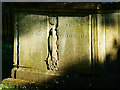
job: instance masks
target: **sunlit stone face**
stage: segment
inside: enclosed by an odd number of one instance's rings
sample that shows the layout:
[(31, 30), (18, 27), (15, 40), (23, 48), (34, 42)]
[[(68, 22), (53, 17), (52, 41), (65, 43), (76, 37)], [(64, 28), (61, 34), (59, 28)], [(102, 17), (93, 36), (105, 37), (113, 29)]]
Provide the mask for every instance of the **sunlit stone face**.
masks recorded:
[(47, 16), (38, 15), (30, 14), (23, 14), (25, 13), (18, 15), (19, 23), (18, 21), (19, 25), (19, 29), (18, 27), (19, 33), (19, 65), (21, 66), (37, 68), (41, 69), (41, 71), (44, 71), (46, 68), (45, 63), (44, 61), (47, 56), (47, 43), (48, 45), (47, 40)]
[[(90, 49), (91, 49), (90, 46), (90, 39), (88, 38), (91, 38), (89, 34), (90, 30), (89, 32), (89, 16), (86, 16), (82, 17), (59, 17), (59, 29), (58, 27), (59, 31), (59, 56), (60, 60), (59, 65), (61, 65), (61, 69), (63, 70), (67, 68), (65, 67), (68, 67), (74, 71), (81, 72), (89, 72), (90, 56), (90, 52), (91, 54)], [(74, 66), (73, 67), (73, 68), (70, 67)]]
[[(50, 17), (46, 15), (30, 14), (32, 13), (26, 14), (28, 13), (21, 13), (16, 15), (15, 21), (16, 23), (18, 18), (18, 30), (16, 25), (15, 24), (14, 47), (14, 63), (17, 64), (17, 58), (20, 58), (19, 59), (19, 66), (29, 67), (38, 70), (40, 73), (48, 75), (60, 75), (73, 72), (78, 73), (90, 73), (91, 68), (96, 64), (98, 64), (105, 65), (103, 64), (107, 62), (108, 59), (109, 62), (114, 61), (117, 59), (117, 55), (119, 42), (119, 29), (118, 31), (119, 24), (119, 20), (118, 13), (114, 14), (105, 14), (107, 15), (97, 14), (96, 17), (95, 17), (91, 15), (77, 16), (58, 16), (58, 18), (54, 17)], [(48, 70), (47, 66), (48, 66), (45, 61), (49, 56), (48, 63), (50, 65), (52, 65), (52, 62), (50, 54), (49, 47), (52, 48), (52, 58), (56, 59), (57, 61), (58, 71), (52, 70)], [(112, 20), (116, 24), (107, 23)], [(19, 52), (18, 51), (17, 47), (18, 48), (17, 44), (19, 44)], [(51, 35), (50, 30), (52, 30), (52, 34)], [(17, 56), (18, 54), (16, 53), (20, 53), (19, 54), (19, 57)], [(18, 40), (19, 37), (19, 42)]]
[[(67, 67), (76, 66), (76, 65), (78, 66), (72, 69), (78, 72), (83, 72), (81, 71), (89, 72), (90, 59), (91, 51), (91, 41), (90, 43), (91, 34), (90, 25), (91, 25), (89, 21), (90, 21), (88, 14), (87, 16), (79, 17), (78, 16), (74, 17), (66, 16), (68, 17), (60, 16), (58, 18), (58, 28), (57, 26), (58, 34), (59, 50), (58, 55), (59, 53), (59, 61), (56, 63), (58, 63), (59, 71), (61, 72), (65, 71)], [(50, 45), (48, 45), (48, 42), (49, 32), (52, 27), (51, 25), (50, 27), (49, 19), (45, 16), (33, 14), (27, 14), (23, 13), (18, 16), (17, 17), (19, 25), (19, 29), (18, 27), (19, 33), (19, 66), (21, 66), (37, 68), (44, 72), (47, 72), (47, 66), (45, 62), (46, 59), (49, 52), (47, 47), (53, 45), (53, 52), (54, 50), (55, 49), (53, 44), (56, 44), (56, 41), (54, 41), (54, 43)], [(17, 42), (17, 37), (15, 37), (15, 46)], [(56, 36), (52, 36), (53, 40), (56, 40), (53, 38)], [(17, 29), (15, 34), (16, 35), (17, 33)], [(56, 33), (55, 30), (54, 33)], [(55, 35), (57, 34), (52, 34)], [(50, 64), (50, 59), (49, 62)]]

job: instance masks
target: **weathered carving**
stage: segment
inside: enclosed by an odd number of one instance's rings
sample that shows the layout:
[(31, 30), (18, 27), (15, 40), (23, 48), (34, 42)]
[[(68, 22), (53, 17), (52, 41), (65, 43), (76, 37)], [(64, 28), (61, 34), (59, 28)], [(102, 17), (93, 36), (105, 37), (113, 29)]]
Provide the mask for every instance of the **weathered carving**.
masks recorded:
[(59, 58), (59, 47), (58, 38), (59, 40), (58, 33), (58, 29), (57, 31), (58, 23), (58, 18), (57, 17), (55, 18), (56, 17), (52, 18), (50, 16), (49, 21), (49, 23), (51, 27), (50, 28), (48, 39), (48, 55), (45, 61), (46, 61), (47, 69), (50, 70), (50, 68), (53, 72), (53, 70), (57, 71), (58, 69), (58, 63), (57, 65)]

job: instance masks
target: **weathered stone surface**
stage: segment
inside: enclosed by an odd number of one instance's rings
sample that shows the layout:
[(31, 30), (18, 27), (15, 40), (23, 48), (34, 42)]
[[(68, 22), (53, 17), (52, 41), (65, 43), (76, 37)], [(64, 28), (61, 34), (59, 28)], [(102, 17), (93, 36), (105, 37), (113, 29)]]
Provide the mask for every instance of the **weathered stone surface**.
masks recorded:
[[(119, 47), (120, 43), (119, 45), (119, 38), (120, 34), (118, 33), (119, 31), (119, 23), (118, 22), (120, 21), (119, 17), (119, 13), (114, 13), (112, 14), (106, 14), (105, 17), (105, 25), (106, 23), (105, 27), (106, 25), (105, 33), (106, 31), (105, 40), (105, 46), (106, 48), (105, 49), (107, 62), (111, 63), (115, 61), (116, 59), (117, 61), (117, 54)], [(113, 23), (110, 23), (111, 22)]]
[[(58, 27), (59, 33), (59, 59), (60, 57), (59, 65), (61, 66), (60, 69), (62, 69), (64, 71), (67, 67), (71, 69), (76, 72), (89, 72), (90, 58), (91, 60), (90, 54), (91, 56), (91, 40), (90, 42), (91, 35), (90, 37), (91, 30), (89, 30), (91, 23), (89, 23), (90, 18), (88, 17), (90, 16), (77, 17), (78, 16), (74, 17), (59, 17), (59, 29)], [(73, 65), (77, 66), (75, 68), (71, 68), (71, 66), (75, 66)]]
[(98, 43), (97, 47), (98, 45), (98, 53), (99, 51), (98, 55), (98, 59), (99, 63), (104, 63), (105, 57), (106, 59), (105, 54), (105, 17), (103, 15), (99, 14), (97, 14), (97, 33)]
[[(56, 16), (52, 17), (43, 15), (31, 14), (24, 14), (18, 13), (20, 14), (16, 16), (16, 20), (18, 24), (19, 28), (15, 28), (14, 49), (14, 62), (17, 67), (18, 68), (15, 67), (12, 71), (12, 77), (14, 77), (18, 79), (30, 80), (31, 81), (43, 83), (49, 83), (53, 79), (58, 80), (54, 78), (56, 77), (69, 76), (69, 75), (73, 76), (72, 79), (76, 79), (79, 78), (80, 73), (91, 73), (92, 69), (94, 71), (98, 69), (94, 68), (94, 66), (98, 64), (102, 66), (105, 62), (107, 63), (106, 59), (110, 58), (115, 61), (117, 57), (117, 53), (119, 41), (119, 29), (118, 31), (119, 24), (116, 24), (119, 20), (118, 13), (116, 14), (109, 14), (104, 15), (100, 14), (92, 15), (68, 16)], [(112, 24), (108, 23), (113, 20), (115, 24)], [(56, 68), (57, 65), (59, 69), (53, 69), (50, 67)], [(18, 48), (17, 50), (18, 46), (19, 44), (19, 50)], [(104, 66), (102, 68), (104, 71)], [(18, 36), (18, 32), (19, 30), (19, 34)], [(18, 22), (17, 18), (19, 19)]]
[[(20, 36), (15, 36), (15, 47), (14, 49), (15, 53), (14, 51), (15, 56), (14, 56), (15, 58), (14, 63), (17, 64), (17, 58), (16, 53), (20, 53), (18, 54), (19, 56), (19, 66), (22, 66), (36, 68), (41, 68), (41, 72), (44, 71), (45, 71), (46, 67), (44, 59), (45, 60), (47, 56), (47, 43), (48, 45), (47, 38), (47, 23), (48, 19), (47, 21), (47, 16), (37, 15), (31, 14), (27, 14), (23, 13), (17, 16), (16, 14), (16, 19), (18, 19), (18, 27), (19, 35)], [(17, 46), (16, 42), (17, 43), (19, 42), (19, 48), (19, 52), (17, 52)], [(17, 37), (19, 37), (19, 41), (17, 40)], [(15, 35), (17, 34), (17, 30), (15, 34)]]
[[(60, 76), (66, 74), (66, 72), (69, 73), (73, 72), (78, 73), (88, 73), (90, 72), (91, 54), (91, 16), (87, 15), (83, 16), (73, 16), (75, 17), (67, 16), (68, 17), (61, 16), (57, 17), (59, 18), (53, 17), (49, 17), (40, 15), (23, 13), (18, 15), (16, 15), (16, 21), (18, 24), (15, 29), (14, 48), (14, 62), (17, 67), (18, 64), (19, 68), (14, 68), (12, 71), (12, 77), (16, 77), (16, 78), (29, 80), (36, 81), (44, 81), (45, 78), (49, 80), (49, 75), (53, 75)], [(46, 58), (48, 58), (48, 64), (52, 66), (52, 63), (51, 56), (48, 57), (49, 49), (50, 48), (51, 48), (52, 54), (52, 58), (55, 58), (57, 61), (57, 65), (55, 64), (58, 68), (58, 71), (50, 70), (48, 70), (47, 65), (46, 61), (45, 63)], [(50, 37), (50, 30), (52, 30), (51, 35)], [(35, 73), (37, 78), (34, 77), (36, 76), (32, 74)], [(31, 75), (33, 75), (33, 78), (30, 76)], [(17, 50), (18, 46), (19, 44), (19, 50), (18, 48)], [(18, 58), (17, 54), (18, 55), (20, 56)], [(33, 70), (33, 72), (29, 71)], [(37, 74), (37, 73), (39, 73), (41, 74)], [(29, 75), (29, 77), (25, 77), (28, 76)], [(29, 68), (27, 69), (24, 68)], [(40, 75), (41, 77), (38, 76)]]

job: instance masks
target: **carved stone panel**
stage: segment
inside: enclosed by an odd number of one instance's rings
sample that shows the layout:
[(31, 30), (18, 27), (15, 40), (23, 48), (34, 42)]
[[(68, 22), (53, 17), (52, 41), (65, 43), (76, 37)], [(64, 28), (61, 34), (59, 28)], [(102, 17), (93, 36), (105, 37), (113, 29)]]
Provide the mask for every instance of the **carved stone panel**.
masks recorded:
[(19, 66), (29, 67), (36, 68), (40, 69), (42, 71), (46, 70), (45, 60), (47, 56), (47, 43), (48, 45), (47, 36), (47, 16), (38, 15), (32, 14), (19, 14), (19, 23), (18, 21), (19, 25), (19, 42), (18, 40), (19, 44)]
[[(14, 42), (15, 50), (15, 57), (14, 61), (15, 65), (19, 58), (19, 63), (18, 63), (20, 67), (23, 67), (39, 69), (41, 73), (46, 73), (51, 74), (55, 73), (56, 75), (59, 74), (68, 72), (68, 73), (72, 72), (81, 73), (83, 72), (88, 73), (90, 72), (91, 56), (91, 16), (88, 15), (83, 17), (79, 16), (73, 16), (75, 17), (68, 16), (64, 17), (64, 16), (53, 17), (49, 17), (44, 15), (30, 14), (21, 13), (16, 16), (16, 20), (18, 24), (19, 25), (15, 27), (19, 27), (15, 30), (15, 44)], [(17, 52), (19, 56), (16, 56), (16, 54)], [(53, 73), (54, 70), (58, 70), (54, 72)], [(53, 20), (53, 21), (50, 20), (54, 19)], [(16, 50), (20, 49), (19, 50), (19, 51)]]
[(88, 28), (90, 28), (90, 24), (91, 24), (89, 20), (90, 19), (89, 16), (85, 16), (83, 17), (59, 17), (59, 30), (58, 28), (59, 32), (59, 57), (60, 61), (59, 62), (59, 66), (61, 66), (61, 68), (60, 69), (64, 71), (66, 70), (70, 70), (71, 73), (71, 71), (78, 72), (89, 72), (90, 66), (89, 68), (90, 64), (91, 56), (90, 57), (91, 53), (91, 30)]

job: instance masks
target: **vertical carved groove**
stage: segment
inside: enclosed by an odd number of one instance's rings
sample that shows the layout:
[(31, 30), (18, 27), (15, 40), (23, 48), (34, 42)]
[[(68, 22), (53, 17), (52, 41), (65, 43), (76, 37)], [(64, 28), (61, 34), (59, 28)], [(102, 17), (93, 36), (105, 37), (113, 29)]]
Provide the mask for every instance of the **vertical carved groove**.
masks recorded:
[[(50, 70), (50, 68), (53, 72), (53, 70), (57, 71), (58, 70), (58, 66), (59, 54), (59, 47), (58, 42), (59, 38), (58, 35), (59, 37), (58, 32), (58, 28), (57, 30), (58, 26), (58, 17), (55, 18), (55, 17), (50, 17), (49, 19), (49, 23), (51, 27), (50, 28), (48, 38), (48, 53), (47, 57), (45, 61), (47, 66), (47, 69)], [(50, 18), (52, 19), (52, 21), (51, 23)]]
[(19, 68), (19, 16), (17, 16), (16, 24), (17, 36), (17, 68)]
[(93, 22), (93, 16), (91, 16), (90, 20), (91, 18), (91, 73), (93, 70), (93, 56), (94, 58), (93, 54), (94, 50), (93, 52), (94, 48), (93, 50), (94, 46), (94, 42), (93, 35), (94, 31), (92, 30), (94, 30), (92, 25), (94, 25)]
[(56, 24), (56, 31), (57, 41), (56, 42), (57, 48), (56, 53), (57, 51), (57, 59), (59, 62), (59, 36), (58, 29), (58, 25), (59, 21), (58, 20), (58, 15), (56, 18), (57, 23)]
[(15, 70), (14, 73), (14, 77), (16, 80), (16, 74), (17, 70)]

